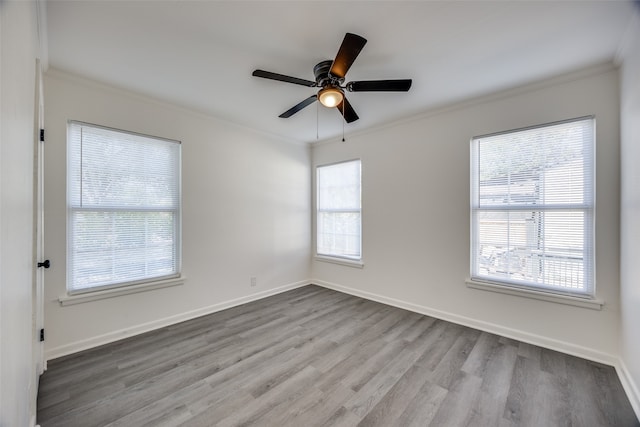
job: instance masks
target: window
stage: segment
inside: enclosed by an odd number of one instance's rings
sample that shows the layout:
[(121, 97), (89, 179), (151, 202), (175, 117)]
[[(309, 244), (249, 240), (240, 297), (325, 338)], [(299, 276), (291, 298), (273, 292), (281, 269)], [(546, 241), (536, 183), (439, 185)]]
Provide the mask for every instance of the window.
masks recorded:
[(361, 260), (361, 160), (356, 160), (347, 162), (317, 167), (317, 254), (326, 256), (344, 258), (355, 260)]
[(68, 266), (67, 289), (69, 294), (178, 277), (180, 273), (180, 142), (147, 136), (71, 121), (68, 126)]
[(594, 169), (595, 121), (593, 116), (473, 138), (472, 143), (471, 168), (472, 189), (471, 194), (471, 278), (512, 286), (584, 297), (592, 297), (595, 291), (594, 278)]

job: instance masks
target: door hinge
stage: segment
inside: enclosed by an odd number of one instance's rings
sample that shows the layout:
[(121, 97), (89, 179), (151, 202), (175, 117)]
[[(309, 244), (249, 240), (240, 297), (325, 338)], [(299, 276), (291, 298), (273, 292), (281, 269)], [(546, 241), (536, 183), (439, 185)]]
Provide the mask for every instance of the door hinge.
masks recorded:
[(44, 129), (40, 129), (40, 141), (43, 142), (45, 141), (45, 131)]
[(44, 329), (43, 327), (41, 330), (40, 328), (40, 342), (43, 342), (45, 340)]

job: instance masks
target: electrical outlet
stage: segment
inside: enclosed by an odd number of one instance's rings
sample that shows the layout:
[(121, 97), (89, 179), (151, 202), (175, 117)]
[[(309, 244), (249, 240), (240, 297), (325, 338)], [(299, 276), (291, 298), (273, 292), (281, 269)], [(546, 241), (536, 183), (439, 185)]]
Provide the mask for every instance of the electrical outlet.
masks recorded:
[(251, 287), (255, 287), (257, 284), (257, 278), (255, 277), (251, 277), (250, 280), (250, 285)]

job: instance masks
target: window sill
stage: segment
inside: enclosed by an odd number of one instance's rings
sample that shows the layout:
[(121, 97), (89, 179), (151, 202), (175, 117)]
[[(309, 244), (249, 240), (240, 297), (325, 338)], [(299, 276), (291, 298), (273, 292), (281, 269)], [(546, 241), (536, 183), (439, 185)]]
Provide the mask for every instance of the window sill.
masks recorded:
[(319, 255), (315, 255), (315, 260), (318, 261), (337, 264), (355, 268), (360, 268), (361, 270), (364, 266), (364, 263), (360, 260), (352, 260), (344, 258), (332, 257)]
[(159, 289), (175, 286), (183, 285), (186, 279), (184, 276), (175, 278), (122, 287), (73, 295), (61, 295), (58, 299), (61, 306), (66, 306), (84, 303), (114, 297)]
[(569, 305), (596, 310), (601, 310), (605, 302), (601, 300), (595, 299), (583, 298), (572, 296), (556, 294), (540, 291), (513, 287), (493, 282), (488, 282), (466, 279), (466, 283), (467, 287), (475, 289), (500, 293), (517, 296), (535, 299), (550, 302)]

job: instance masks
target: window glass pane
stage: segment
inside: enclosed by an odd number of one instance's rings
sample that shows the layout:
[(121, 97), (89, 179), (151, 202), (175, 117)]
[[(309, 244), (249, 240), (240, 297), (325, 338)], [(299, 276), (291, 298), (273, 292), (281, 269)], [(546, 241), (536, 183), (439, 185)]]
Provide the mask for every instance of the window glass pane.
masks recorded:
[(70, 174), (71, 184), (71, 203), (75, 206), (89, 207), (93, 206), (110, 207), (144, 206), (153, 207), (175, 207), (179, 202), (179, 182), (176, 178), (178, 174), (180, 144), (174, 142), (83, 125), (85, 126), (73, 126), (70, 133), (72, 153), (70, 165), (74, 172)]
[(578, 204), (587, 203), (588, 191), (591, 187), (586, 186), (585, 177), (591, 166), (589, 160), (592, 155), (593, 128), (591, 120), (583, 122), (571, 122), (475, 139), (478, 161), (478, 205), (483, 206), (511, 205)]
[(355, 258), (360, 258), (360, 213), (350, 212), (318, 212), (318, 254), (322, 254)]
[(512, 282), (543, 287), (549, 285), (565, 289), (585, 290), (584, 248), (585, 215), (583, 211), (502, 211), (477, 211), (474, 219), (477, 225), (478, 235), (478, 253), (476, 271), (478, 276), (507, 279)]
[(320, 167), (318, 169), (318, 203), (319, 209), (332, 209), (336, 210), (353, 209), (360, 209), (360, 161), (355, 161)]

